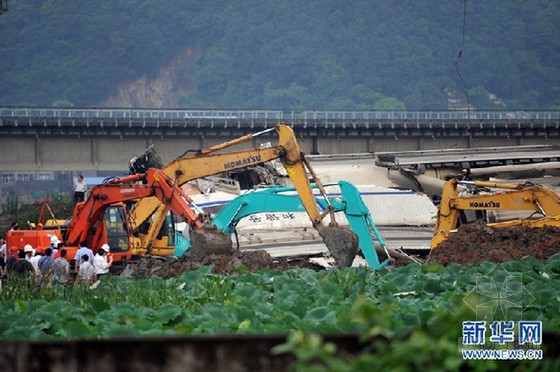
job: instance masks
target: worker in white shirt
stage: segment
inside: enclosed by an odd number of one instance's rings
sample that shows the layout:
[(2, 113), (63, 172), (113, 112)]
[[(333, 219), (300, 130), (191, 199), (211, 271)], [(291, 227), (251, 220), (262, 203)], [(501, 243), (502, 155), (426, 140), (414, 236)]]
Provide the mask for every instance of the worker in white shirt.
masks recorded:
[(85, 196), (87, 189), (87, 185), (84, 180), (83, 175), (79, 174), (77, 183), (74, 186), (74, 203), (82, 202), (85, 200)]
[(108, 244), (104, 244), (98, 251), (94, 258), (94, 263), (95, 273), (98, 279), (103, 275), (109, 273), (109, 268), (113, 262), (113, 258), (111, 253), (110, 255), (110, 248)]

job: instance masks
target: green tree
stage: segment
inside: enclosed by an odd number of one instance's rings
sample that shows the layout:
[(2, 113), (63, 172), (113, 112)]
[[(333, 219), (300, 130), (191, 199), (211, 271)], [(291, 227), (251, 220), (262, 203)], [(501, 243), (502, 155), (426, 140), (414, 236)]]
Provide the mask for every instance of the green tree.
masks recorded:
[[(403, 0), (398, 2), (349, 0), (307, 1), (286, 0), (281, 2), (250, 0), (238, 4), (220, 0), (171, 0), (160, 4), (145, 0), (91, 3), (29, 0), (13, 2), (9, 14), (2, 17), (0, 26), (5, 37), (0, 45), (0, 105), (51, 105), (55, 96), (79, 106), (96, 106), (117, 93), (119, 87), (145, 76), (151, 79), (186, 49), (196, 47), (202, 51), (194, 66), (173, 66), (183, 71), (174, 76), (181, 106), (259, 109), (272, 105), (276, 108), (343, 109), (370, 109), (375, 102), (370, 96), (377, 93), (403, 103), (407, 109), (446, 109), (447, 105), (446, 90), (461, 93), (464, 89), (455, 69), (458, 51), (462, 48), (461, 73), (468, 88), (475, 89), (473, 103), (491, 107), (483, 92), (492, 93), (508, 107), (526, 109), (552, 107), (559, 104), (560, 68), (556, 62), (560, 56), (560, 11), (556, 1), (506, 2), (495, 0), (469, 3), (464, 34), (462, 2), (452, 2)], [(394, 106), (395, 102), (385, 102), (384, 107)]]

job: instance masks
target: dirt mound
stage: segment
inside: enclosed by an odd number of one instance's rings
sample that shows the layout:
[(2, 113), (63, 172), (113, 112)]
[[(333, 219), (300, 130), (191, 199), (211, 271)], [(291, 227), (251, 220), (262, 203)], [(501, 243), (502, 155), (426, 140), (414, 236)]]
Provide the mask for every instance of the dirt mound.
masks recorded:
[(317, 271), (324, 268), (309, 262), (307, 259), (297, 259), (293, 260), (283, 259), (274, 259), (265, 251), (236, 251), (224, 254), (205, 254), (201, 252), (189, 252), (178, 259), (172, 258), (150, 257), (143, 257), (139, 261), (130, 264), (126, 267), (121, 275), (126, 276), (131, 276), (135, 278), (147, 278), (154, 275), (167, 279), (179, 276), (185, 272), (195, 270), (202, 266), (211, 266), (214, 273), (219, 274), (223, 274), (235, 272), (243, 267), (252, 272), (262, 269), (274, 269), (283, 271), (295, 268), (309, 268)]
[(190, 252), (199, 256), (202, 254), (206, 255), (211, 254), (232, 254), (234, 252), (230, 235), (223, 232), (224, 231), (219, 230), (212, 226), (207, 226), (200, 230), (190, 230), (190, 239), (191, 243)]
[(463, 264), (488, 262), (500, 263), (527, 256), (535, 257), (540, 260), (545, 260), (555, 254), (560, 252), (560, 228), (551, 226), (539, 228), (532, 228), (521, 226), (502, 228), (491, 228), (482, 223), (471, 223), (460, 227), (457, 232), (452, 235), (431, 252), (428, 262), (434, 262), (445, 265), (453, 262)]

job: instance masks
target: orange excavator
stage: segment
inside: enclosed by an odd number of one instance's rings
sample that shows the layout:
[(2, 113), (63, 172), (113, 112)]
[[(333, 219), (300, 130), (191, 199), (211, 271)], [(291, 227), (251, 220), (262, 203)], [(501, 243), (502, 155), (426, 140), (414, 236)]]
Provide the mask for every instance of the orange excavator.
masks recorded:
[(50, 230), (44, 223), (44, 208), (36, 230), (17, 230), (9, 231), (7, 235), (7, 245), (21, 248), (28, 243), (37, 248), (47, 248), (50, 243), (50, 238), (55, 236), (61, 240), (67, 253), (67, 259), (73, 259), (80, 243), (84, 242), (96, 252), (103, 244), (108, 243), (115, 260), (129, 260), (131, 256), (133, 240), (124, 202), (153, 196), (163, 203), (175, 214), (187, 222), (197, 237), (194, 241), (198, 249), (218, 250), (222, 249), (231, 250), (232, 244), (231, 237), (206, 224), (207, 220), (203, 214), (195, 212), (191, 207), (192, 200), (162, 171), (158, 169), (150, 168), (146, 172), (119, 178), (109, 179), (103, 184), (93, 187), (89, 199), (76, 205), (72, 217), (65, 226), (54, 224)]
[[(350, 266), (358, 248), (358, 238), (356, 234), (338, 226), (334, 217), (334, 209), (326, 197), (325, 191), (299, 146), (291, 128), (283, 124), (276, 127), (235, 139), (210, 148), (197, 151), (196, 155), (177, 159), (158, 171), (149, 160), (144, 164), (130, 166), (135, 175), (114, 180), (99, 186), (103, 191), (118, 184), (124, 184), (123, 189), (134, 188), (134, 192), (115, 191), (110, 199), (91, 201), (97, 208), (102, 203), (105, 209), (85, 215), (80, 210), (86, 207), (77, 205), (72, 219), (68, 221), (60, 220), (39, 221), (42, 230), (47, 230), (48, 225), (55, 230), (59, 226), (67, 226), (63, 241), (69, 246), (76, 247), (79, 242), (85, 240), (92, 247), (99, 247), (106, 241), (111, 247), (111, 252), (119, 252), (121, 259), (129, 259), (133, 256), (152, 254), (164, 256), (174, 254), (174, 248), (164, 236), (161, 244), (154, 244), (166, 219), (168, 209), (175, 213), (170, 203), (156, 191), (139, 193), (140, 185), (132, 186), (126, 183), (140, 180), (155, 188), (154, 179), (144, 175), (157, 174), (160, 179), (165, 179), (168, 186), (175, 185), (180, 186), (189, 181), (209, 175), (262, 163), (278, 158), (283, 164), (302, 201), (302, 205), (339, 266)], [(208, 253), (218, 253), (224, 251), (227, 245), (223, 237), (216, 233), (218, 238), (208, 242), (206, 230), (199, 228), (192, 229), (190, 236), (192, 244), (190, 250), (196, 250), (202, 246)], [(234, 145), (249, 141), (260, 135), (276, 130), (279, 137), (277, 146), (221, 153), (215, 153)], [(53, 234), (53, 229), (39, 235), (36, 230), (28, 230), (23, 238), (18, 241), (14, 240), (20, 248), (24, 245), (23, 240), (35, 247), (42, 244), (48, 246), (48, 234)], [(308, 171), (327, 203), (327, 208), (323, 211), (319, 210), (307, 175)], [(135, 207), (129, 213), (122, 202), (137, 200)], [(139, 227), (151, 218), (152, 223), (147, 234)], [(94, 195), (99, 192), (95, 187), (89, 198), (101, 198)], [(331, 218), (327, 224), (323, 221), (327, 215)]]

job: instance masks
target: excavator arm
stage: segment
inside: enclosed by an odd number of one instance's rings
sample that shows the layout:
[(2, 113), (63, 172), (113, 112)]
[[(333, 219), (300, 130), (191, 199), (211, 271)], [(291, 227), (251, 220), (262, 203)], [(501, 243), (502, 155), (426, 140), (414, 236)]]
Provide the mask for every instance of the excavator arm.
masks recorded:
[[(94, 187), (87, 201), (79, 203), (75, 207), (73, 216), (68, 226), (66, 244), (74, 246), (85, 240), (88, 233), (93, 227), (96, 222), (102, 219), (105, 209), (111, 204), (144, 198), (153, 196), (159, 200), (176, 214), (189, 223), (190, 226), (200, 228), (202, 224), (195, 213), (188, 204), (191, 200), (173, 182), (165, 173), (157, 169), (148, 169), (147, 173), (113, 179), (104, 184)], [(134, 183), (142, 180), (145, 184)]]
[[(274, 187), (261, 190), (254, 190), (241, 195), (230, 202), (212, 219), (212, 224), (227, 234), (232, 234), (240, 220), (248, 216), (259, 213), (288, 212), (306, 212), (299, 195), (293, 195), (294, 187)], [(376, 252), (375, 245), (372, 235), (376, 237), (378, 243), (384, 250), (386, 243), (377, 229), (368, 209), (355, 186), (345, 181), (339, 181), (338, 185), (340, 189), (341, 199), (329, 198), (330, 205), (321, 198), (315, 200), (319, 210), (325, 210), (332, 204), (334, 212), (343, 212), (352, 230), (358, 235), (360, 248), (369, 266), (374, 269), (381, 269), (388, 265), (388, 261), (380, 262)], [(311, 186), (317, 189), (317, 184)]]
[[(322, 219), (315, 209), (311, 207), (315, 202), (309, 184), (305, 168), (308, 164), (301, 149), (298, 144), (293, 130), (287, 125), (277, 125), (276, 127), (256, 133), (247, 135), (231, 141), (226, 142), (216, 146), (201, 150), (194, 156), (179, 158), (166, 165), (162, 170), (180, 186), (192, 180), (219, 173), (244, 168), (252, 165), (261, 164), (276, 159), (281, 160), (290, 178), (304, 199), (304, 203), (310, 207), (306, 209), (315, 223), (320, 223)], [(276, 131), (279, 137), (277, 146), (266, 148), (257, 148), (246, 150), (241, 150), (217, 154), (215, 152), (249, 141), (272, 130)], [(131, 211), (131, 216), (138, 225), (142, 224), (154, 213), (161, 203), (155, 198), (146, 198), (139, 201)]]
[[(119, 259), (125, 260), (129, 258), (130, 226), (128, 218), (119, 218), (119, 213), (114, 213), (111, 219), (111, 212), (124, 210), (124, 202), (146, 197), (154, 196), (177, 215), (186, 221), (192, 230), (192, 235), (198, 237), (193, 242), (193, 248), (212, 251), (231, 251), (232, 246), (231, 237), (218, 230), (202, 221), (189, 205), (192, 201), (181, 191), (165, 173), (158, 169), (151, 168), (142, 173), (120, 178), (115, 178), (93, 188), (89, 198), (84, 202), (79, 203), (75, 206), (73, 216), (66, 227), (65, 221), (55, 221), (54, 225), (58, 230), (47, 229), (42, 223), (35, 230), (18, 230), (10, 231), (7, 235), (9, 243), (22, 247), (26, 244), (33, 244), (38, 247), (50, 244), (50, 240), (53, 235), (64, 239), (64, 248), (68, 253), (66, 258), (70, 260), (74, 258), (79, 243), (85, 241), (95, 250), (103, 243), (108, 242), (109, 236), (107, 232), (108, 224), (119, 234), (123, 231), (124, 235), (112, 236), (120, 242), (115, 246), (111, 247), (116, 251)], [(126, 238), (126, 247), (121, 247), (122, 238)], [(105, 221), (105, 211), (109, 212), (109, 222)], [(40, 221), (44, 221), (44, 209), (42, 209)], [(65, 234), (61, 231), (65, 226)]]
[[(460, 181), (456, 179), (451, 179), (444, 184), (438, 215), (434, 230), (434, 234), (431, 244), (431, 249), (435, 248), (443, 241), (447, 239), (451, 231), (457, 227), (460, 211), (465, 210), (480, 210), (484, 211), (491, 210), (523, 210), (540, 213), (543, 217), (542, 221), (551, 220), (560, 215), (560, 196), (554, 191), (539, 185), (527, 184), (523, 185), (494, 183), (478, 181)], [(482, 188), (508, 190), (506, 191), (488, 194), (461, 197), (457, 189), (459, 184)], [(521, 219), (508, 222), (492, 224), (489, 226), (502, 227), (523, 224), (525, 220)], [(533, 225), (538, 227), (538, 223)]]
[[(288, 125), (277, 125), (276, 127), (242, 137), (199, 151), (196, 155), (184, 158), (179, 158), (165, 166), (162, 170), (180, 186), (192, 180), (223, 172), (263, 163), (276, 159), (280, 159), (297, 191), (305, 209), (313, 224), (325, 241), (333, 256), (337, 257), (340, 264), (346, 266), (349, 260), (342, 256), (351, 256), (357, 249), (357, 237), (337, 228), (332, 206), (328, 206), (326, 210), (321, 212), (316, 205), (314, 196), (307, 175), (308, 170), (324, 198), (329, 204), (324, 188), (314, 173), (297, 142), (294, 132)], [(167, 210), (156, 198), (145, 198), (138, 201), (129, 216), (138, 227), (154, 214), (152, 225), (142, 244), (148, 251), (163, 223)], [(258, 136), (275, 130), (278, 136), (278, 145), (267, 148), (260, 148), (222, 153), (217, 152), (235, 145), (250, 141)], [(331, 217), (331, 221), (326, 227), (322, 221), (328, 213)]]

